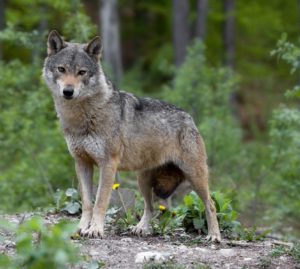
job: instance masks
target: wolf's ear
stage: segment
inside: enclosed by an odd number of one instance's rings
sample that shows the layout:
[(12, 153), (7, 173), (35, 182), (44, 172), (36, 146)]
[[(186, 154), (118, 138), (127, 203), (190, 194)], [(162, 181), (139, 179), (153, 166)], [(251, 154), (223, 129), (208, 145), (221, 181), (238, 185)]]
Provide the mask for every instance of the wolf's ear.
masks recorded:
[(97, 36), (91, 40), (87, 45), (85, 48), (85, 50), (91, 57), (97, 59), (95, 60), (99, 60), (101, 56), (102, 48), (101, 38), (98, 36)]
[(47, 41), (48, 50), (47, 48), (48, 55), (52, 55), (57, 53), (66, 46), (65, 42), (63, 40), (56, 30), (53, 30), (49, 33), (48, 38), (48, 43)]

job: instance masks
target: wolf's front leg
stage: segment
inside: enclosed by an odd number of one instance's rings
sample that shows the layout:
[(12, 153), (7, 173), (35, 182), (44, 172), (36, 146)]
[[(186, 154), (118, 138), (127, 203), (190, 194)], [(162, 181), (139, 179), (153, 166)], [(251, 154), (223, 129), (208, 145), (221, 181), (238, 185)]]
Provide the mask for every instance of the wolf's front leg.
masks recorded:
[(92, 211), (93, 207), (92, 198), (93, 194), (92, 187), (93, 165), (93, 164), (82, 159), (77, 158), (79, 159), (75, 159), (75, 165), (77, 176), (79, 181), (81, 194), (82, 204), (82, 214), (80, 222), (78, 227), (78, 231), (80, 234), (88, 228), (92, 217)]
[(138, 173), (137, 177), (139, 188), (144, 198), (144, 212), (142, 217), (139, 223), (134, 227), (133, 226), (132, 232), (137, 235), (141, 235), (144, 236), (150, 233), (150, 222), (152, 217), (153, 209), (152, 190), (151, 177), (149, 172), (144, 172), (142, 173)]
[(104, 222), (106, 210), (108, 206), (111, 192), (114, 181), (118, 163), (116, 159), (112, 159), (103, 166), (101, 170), (100, 176), (100, 180), (96, 196), (95, 204), (93, 210), (93, 215), (90, 224), (89, 228), (83, 232), (83, 235), (91, 238), (102, 237), (104, 236)]

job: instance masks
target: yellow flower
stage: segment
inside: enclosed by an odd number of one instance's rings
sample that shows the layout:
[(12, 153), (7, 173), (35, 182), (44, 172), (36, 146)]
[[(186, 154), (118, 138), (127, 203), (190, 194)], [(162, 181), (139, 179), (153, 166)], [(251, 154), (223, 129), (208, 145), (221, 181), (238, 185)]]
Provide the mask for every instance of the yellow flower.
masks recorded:
[(162, 211), (165, 211), (166, 209), (166, 207), (162, 205), (159, 205), (159, 209)]
[(118, 189), (120, 185), (119, 183), (117, 183), (113, 184), (113, 188), (112, 186), (113, 190), (114, 190)]
[(79, 233), (77, 232), (71, 235), (71, 239), (75, 240), (79, 240), (81, 237)]

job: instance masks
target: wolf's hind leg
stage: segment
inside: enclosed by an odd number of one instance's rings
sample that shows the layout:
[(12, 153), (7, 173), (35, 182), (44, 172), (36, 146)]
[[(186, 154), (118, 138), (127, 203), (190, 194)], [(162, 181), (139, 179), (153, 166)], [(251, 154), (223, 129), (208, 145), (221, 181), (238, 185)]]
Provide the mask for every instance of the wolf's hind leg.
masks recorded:
[(80, 222), (78, 228), (78, 233), (81, 233), (89, 227), (91, 219), (92, 219), (92, 211), (93, 207), (92, 198), (93, 193), (92, 192), (92, 182), (93, 168), (93, 164), (84, 160), (80, 159), (76, 159), (75, 161), (75, 165), (76, 171), (80, 186), (81, 197), (82, 201), (82, 214)]
[(210, 196), (208, 182), (208, 169), (206, 163), (201, 163), (195, 166), (194, 165), (189, 174), (188, 179), (191, 183), (194, 189), (202, 200), (205, 206), (206, 217), (208, 225), (208, 233), (207, 240), (211, 240), (213, 242), (221, 242), (221, 237), (219, 229), (218, 221), (217, 219), (215, 206), (213, 201)]
[(141, 172), (137, 174), (137, 177), (139, 188), (144, 198), (144, 212), (142, 217), (139, 223), (134, 227), (133, 227), (132, 231), (134, 234), (144, 236), (150, 233), (150, 221), (152, 217), (153, 211), (152, 187), (151, 176), (151, 172)]
[(188, 168), (189, 166), (189, 171), (187, 171), (187, 178), (190, 182), (195, 190), (202, 200), (204, 204), (208, 228), (208, 233), (207, 240), (214, 242), (221, 242), (221, 238), (219, 226), (217, 218), (216, 210), (214, 202), (211, 198), (209, 193), (208, 180), (208, 168), (205, 161), (199, 160), (198, 161), (194, 160), (195, 161), (189, 162)]

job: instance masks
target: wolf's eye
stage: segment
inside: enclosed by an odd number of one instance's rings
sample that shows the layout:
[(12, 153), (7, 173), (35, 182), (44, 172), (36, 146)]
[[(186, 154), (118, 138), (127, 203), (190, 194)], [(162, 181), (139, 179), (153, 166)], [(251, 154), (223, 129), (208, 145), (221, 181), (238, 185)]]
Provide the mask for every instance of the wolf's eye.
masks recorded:
[(65, 73), (66, 69), (65, 71), (65, 68), (60, 66), (59, 68), (58, 66), (58, 71), (61, 73)]
[(85, 70), (80, 70), (78, 73), (78, 75), (82, 76), (86, 74), (88, 72)]

